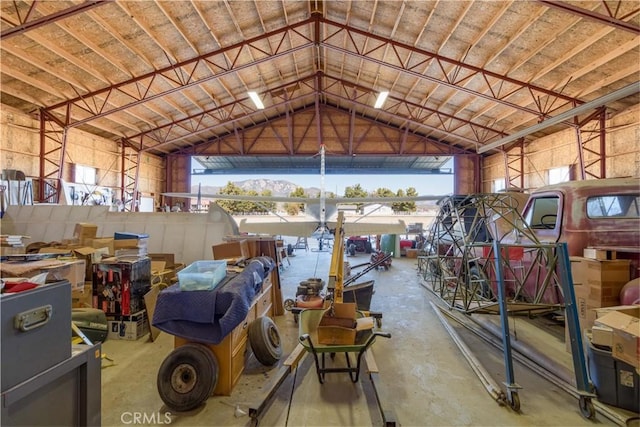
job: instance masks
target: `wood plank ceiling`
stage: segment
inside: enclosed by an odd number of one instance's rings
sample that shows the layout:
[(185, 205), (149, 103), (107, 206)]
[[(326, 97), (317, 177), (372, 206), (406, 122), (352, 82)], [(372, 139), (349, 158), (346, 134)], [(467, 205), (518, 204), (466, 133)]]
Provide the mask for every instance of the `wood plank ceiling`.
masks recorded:
[[(291, 137), (292, 118), (329, 110), (347, 117), (346, 126), (358, 119), (445, 146), (457, 152), (477, 152), (481, 147), (619, 89), (638, 83), (640, 68), (640, 3), (633, 1), (328, 1), (75, 1), (1, 1), (1, 103), (57, 120), (63, 127), (84, 129), (158, 155), (196, 151), (198, 147), (269, 123), (284, 138)], [(640, 102), (637, 93), (606, 105), (611, 114)], [(317, 129), (307, 129), (307, 136), (319, 139), (334, 123), (325, 119)], [(246, 93), (257, 91), (266, 107), (257, 110)], [(390, 91), (383, 108), (372, 108), (379, 91)], [(270, 154), (299, 154), (284, 142)], [(527, 136), (532, 139), (557, 130), (563, 123)]]

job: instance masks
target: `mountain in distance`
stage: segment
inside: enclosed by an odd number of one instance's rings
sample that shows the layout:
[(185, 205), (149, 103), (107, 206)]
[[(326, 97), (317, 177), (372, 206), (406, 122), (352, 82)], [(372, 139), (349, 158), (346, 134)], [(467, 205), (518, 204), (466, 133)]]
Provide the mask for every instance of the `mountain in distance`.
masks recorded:
[[(254, 179), (247, 179), (249, 180), (237, 181), (232, 183), (246, 191), (255, 191), (259, 195), (266, 190), (270, 190), (273, 196), (288, 196), (299, 187), (298, 185), (286, 180)], [(226, 182), (225, 185), (219, 186), (202, 186), (200, 191), (204, 194), (217, 194), (226, 186)], [(311, 187), (303, 189), (310, 197), (315, 197), (320, 193), (320, 189), (315, 187)], [(198, 185), (192, 185), (191, 192), (197, 193), (198, 189)]]
[[(260, 196), (264, 190), (271, 190), (273, 196), (288, 196), (299, 187), (298, 185), (286, 180), (254, 179), (231, 182), (246, 191), (255, 190)], [(224, 186), (207, 186), (203, 185), (201, 188), (201, 194), (218, 194), (222, 188), (226, 186), (226, 182)], [(320, 188), (314, 187), (304, 188), (305, 193), (310, 197), (317, 197), (320, 192)], [(434, 201), (417, 202), (417, 206), (431, 206), (436, 205)], [(198, 185), (192, 185), (191, 192), (198, 193)], [(336, 195), (341, 198), (344, 195)]]

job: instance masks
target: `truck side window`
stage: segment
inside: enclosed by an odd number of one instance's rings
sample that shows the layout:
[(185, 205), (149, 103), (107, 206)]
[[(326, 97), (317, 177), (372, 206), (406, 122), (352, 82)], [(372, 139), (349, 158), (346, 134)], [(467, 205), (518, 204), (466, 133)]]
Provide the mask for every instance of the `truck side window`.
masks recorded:
[(525, 220), (531, 229), (555, 229), (558, 218), (559, 197), (553, 196), (545, 197), (535, 198), (531, 206), (526, 213)]
[(587, 198), (587, 216), (590, 218), (605, 218), (609, 217), (624, 218), (640, 218), (640, 195), (602, 195)]

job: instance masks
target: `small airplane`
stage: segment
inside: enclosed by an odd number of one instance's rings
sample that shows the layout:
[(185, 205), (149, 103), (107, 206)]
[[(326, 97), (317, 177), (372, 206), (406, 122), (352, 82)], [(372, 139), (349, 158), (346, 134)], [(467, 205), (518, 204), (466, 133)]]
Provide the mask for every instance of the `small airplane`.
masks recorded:
[[(343, 204), (386, 205), (398, 202), (438, 200), (445, 196), (387, 197), (347, 198), (345, 197), (327, 198), (324, 190), (325, 158), (325, 147), (321, 145), (320, 153), (321, 163), (321, 174), (320, 197), (255, 196), (241, 195), (211, 194), (202, 194), (199, 186), (198, 193), (179, 193), (175, 192), (163, 193), (165, 197), (180, 198), (197, 198), (199, 207), (203, 198), (217, 200), (234, 200), (249, 201), (258, 203), (271, 202), (300, 203), (305, 205), (305, 213), (312, 218), (304, 221), (288, 220), (275, 213), (283, 221), (275, 222), (247, 222), (246, 218), (241, 220), (239, 227), (240, 232), (277, 235), (322, 238), (331, 238), (336, 225), (334, 218), (338, 211), (338, 205)], [(377, 223), (362, 221), (367, 215), (363, 215), (350, 222), (343, 222), (343, 229), (346, 235), (401, 234), (405, 234), (407, 227), (404, 221), (400, 220), (389, 223)], [(329, 222), (327, 218), (333, 219)]]

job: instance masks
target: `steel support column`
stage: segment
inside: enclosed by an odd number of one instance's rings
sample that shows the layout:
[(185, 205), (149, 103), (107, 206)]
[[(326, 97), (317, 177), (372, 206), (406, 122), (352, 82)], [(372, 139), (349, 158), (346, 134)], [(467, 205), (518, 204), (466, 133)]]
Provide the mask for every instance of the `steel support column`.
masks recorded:
[(40, 141), (39, 175), (38, 192), (35, 198), (38, 202), (58, 203), (61, 190), (61, 182), (66, 148), (67, 132), (67, 127), (52, 115), (41, 109), (40, 112), (40, 127), (39, 131)]
[(138, 185), (141, 154), (140, 150), (136, 148), (128, 141), (123, 138), (122, 143), (121, 186), (121, 197), (124, 210), (132, 212), (137, 211), (138, 207), (139, 189)]
[(591, 178), (601, 179), (606, 177), (606, 107), (601, 107), (581, 121), (576, 118), (574, 119), (575, 123), (576, 136), (578, 147), (578, 173), (579, 179), (583, 180)]
[(524, 138), (520, 138), (520, 140), (513, 146), (510, 149), (502, 151), (504, 161), (505, 175), (505, 185), (506, 189), (515, 188), (524, 189)]

